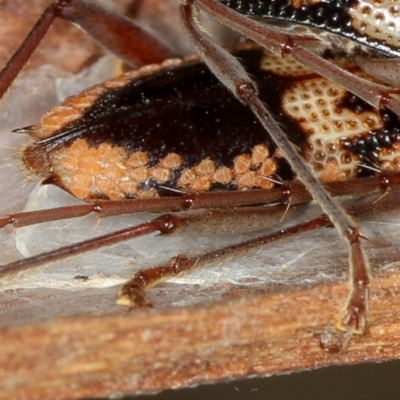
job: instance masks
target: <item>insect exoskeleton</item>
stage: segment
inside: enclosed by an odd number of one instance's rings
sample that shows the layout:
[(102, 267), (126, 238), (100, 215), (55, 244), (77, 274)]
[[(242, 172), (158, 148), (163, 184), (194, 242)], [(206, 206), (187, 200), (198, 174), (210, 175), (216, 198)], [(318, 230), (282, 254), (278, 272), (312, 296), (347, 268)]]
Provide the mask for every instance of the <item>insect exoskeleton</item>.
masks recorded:
[[(28, 170), (51, 180), (75, 196), (84, 200), (102, 198), (113, 200), (132, 198), (158, 197), (173, 190), (185, 192), (203, 192), (211, 190), (238, 190), (255, 188), (268, 189), (278, 185), (277, 181), (291, 181), (295, 175), (278, 148), (268, 137), (260, 123), (253, 116), (249, 109), (241, 104), (209, 73), (204, 65), (191, 57), (188, 61), (170, 60), (161, 65), (148, 66), (89, 88), (46, 113), (39, 124), (19, 130), (37, 139), (23, 151), (23, 159)], [(248, 45), (234, 53), (258, 83), (260, 97), (268, 106), (319, 179), (324, 182), (346, 180), (373, 174), (368, 167), (394, 171), (400, 166), (400, 158), (396, 152), (400, 129), (398, 117), (390, 111), (376, 109), (338, 85), (319, 76), (287, 56), (282, 59), (255, 45)], [(332, 61), (356, 74), (358, 67), (343, 58)]]
[[(326, 215), (244, 245), (230, 246), (195, 256), (180, 256), (159, 267), (137, 273), (120, 293), (120, 302), (132, 306), (149, 304), (143, 289), (167, 277), (247, 252), (252, 248), (281, 238), (332, 224), (349, 246), (351, 290), (339, 328), (345, 332), (328, 350), (340, 350), (353, 334), (364, 332), (370, 281), (369, 262), (361, 244), (364, 234), (350, 216), (367, 212), (370, 204), (383, 204), (388, 191), (395, 192), (394, 178), (378, 177), (377, 171), (399, 172), (400, 160), (398, 152), (400, 102), (396, 92), (379, 83), (368, 75), (358, 67), (371, 70), (369, 61), (362, 54), (354, 55), (360, 48), (398, 57), (398, 40), (395, 33), (397, 5), (350, 2), (294, 2), (283, 5), (278, 2), (191, 0), (179, 6), (184, 30), (205, 64), (197, 57), (173, 58), (174, 52), (139, 27), (90, 3), (78, 1), (57, 2), (47, 9), (39, 25), (44, 31), (48, 20), (58, 16), (78, 23), (127, 62), (147, 65), (87, 89), (46, 113), (39, 124), (17, 129), (35, 139), (23, 150), (23, 160), (27, 169), (83, 200), (91, 202), (88, 206), (3, 218), (2, 224), (25, 224), (97, 212), (106, 215), (132, 211), (183, 211), (165, 215), (120, 233), (5, 266), (2, 273), (14, 272), (116, 241), (119, 236), (137, 237), (145, 233), (199, 230), (248, 231), (270, 226), (264, 214), (279, 221), (284, 214), (287, 222), (297, 203), (310, 201), (310, 194)], [(198, 9), (258, 43), (238, 46), (231, 55), (200, 30), (197, 17)], [(17, 53), (3, 72), (3, 92), (27, 58), (23, 52)], [(370, 194), (356, 207), (349, 201), (343, 206), (333, 199), (333, 195)], [(289, 27), (263, 25), (250, 17), (290, 22)], [(120, 35), (121, 25), (127, 37), (139, 38), (137, 53), (133, 54), (126, 38)], [(23, 50), (32, 51), (40, 40), (34, 30)], [(264, 217), (254, 216), (255, 209), (238, 207), (279, 204), (275, 209), (257, 209)], [(106, 21), (107, 35), (92, 21), (93, 15)], [(391, 82), (397, 71), (396, 63), (390, 63)], [(202, 207), (214, 208), (202, 214), (194, 209)], [(366, 189), (365, 182), (373, 182), (374, 190)]]

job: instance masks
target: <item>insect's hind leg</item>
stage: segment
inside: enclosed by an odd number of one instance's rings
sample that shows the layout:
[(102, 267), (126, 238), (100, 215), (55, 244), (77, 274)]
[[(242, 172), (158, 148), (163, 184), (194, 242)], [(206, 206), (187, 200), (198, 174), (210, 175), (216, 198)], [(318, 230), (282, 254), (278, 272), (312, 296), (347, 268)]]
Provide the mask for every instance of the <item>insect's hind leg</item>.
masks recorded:
[[(0, 267), (0, 276), (2, 284), (6, 284), (21, 276), (31, 273), (42, 271), (47, 264), (82, 254), (132, 239), (156, 233), (163, 235), (178, 234), (185, 237), (207, 237), (215, 235), (230, 236), (234, 234), (252, 232), (275, 226), (281, 223), (283, 217), (292, 218), (298, 217), (306, 204), (299, 204), (288, 209), (285, 205), (270, 207), (240, 207), (236, 209), (227, 208), (204, 210), (197, 210), (164, 214), (138, 225), (134, 224), (131, 226), (82, 241), (15, 261)], [(142, 307), (145, 303), (138, 302)]]
[[(229, 53), (214, 42), (199, 29), (196, 18), (196, 0), (192, 0), (181, 6), (181, 13), (184, 28), (192, 43), (210, 69), (229, 89), (241, 102), (249, 106), (271, 137), (282, 152), (294, 171), (329, 218), (342, 238), (349, 244), (349, 260), (351, 279), (351, 291), (345, 309), (345, 314), (338, 326), (345, 331), (352, 333), (363, 333), (365, 328), (365, 317), (368, 306), (368, 288), (370, 283), (369, 262), (361, 244), (362, 234), (357, 225), (344, 210), (330, 195), (324, 188), (301, 158), (280, 127), (258, 97), (256, 86), (238, 61)], [(217, 7), (221, 6), (215, 1), (208, 1)]]
[(283, 239), (321, 227), (330, 225), (330, 221), (324, 215), (320, 217), (307, 222), (263, 236), (208, 252), (197, 255), (180, 255), (171, 259), (168, 264), (158, 266), (140, 271), (134, 274), (132, 278), (121, 288), (117, 303), (131, 307), (147, 307), (151, 306), (151, 302), (147, 299), (146, 290), (164, 280), (169, 278), (220, 263), (222, 263), (233, 258), (241, 257), (250, 252), (259, 249), (262, 245), (270, 244), (278, 240)]
[[(332, 225), (326, 215), (322, 215), (317, 218), (248, 240), (207, 252), (187, 255), (179, 255), (173, 258), (167, 263), (136, 272), (132, 277), (120, 290), (118, 303), (132, 308), (139, 307), (148, 307), (152, 305), (147, 296), (147, 290), (166, 279), (202, 268), (222, 263), (235, 258), (242, 257), (280, 240), (286, 240), (290, 238), (322, 227), (326, 227)], [(378, 215), (391, 214), (399, 199), (399, 193), (387, 189), (384, 193), (374, 192), (346, 200), (344, 206), (350, 214), (358, 217), (365, 216), (372, 218)], [(344, 348), (357, 328), (356, 324), (351, 324), (344, 334), (333, 334), (329, 328), (321, 337), (321, 347), (328, 352), (339, 352)]]

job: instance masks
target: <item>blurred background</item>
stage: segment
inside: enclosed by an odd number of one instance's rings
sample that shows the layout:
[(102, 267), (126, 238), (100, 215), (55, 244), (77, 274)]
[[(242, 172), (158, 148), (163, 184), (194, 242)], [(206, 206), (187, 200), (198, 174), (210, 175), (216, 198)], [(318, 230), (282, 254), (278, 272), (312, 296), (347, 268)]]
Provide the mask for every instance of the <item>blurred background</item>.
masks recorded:
[(184, 400), (189, 399), (194, 400), (217, 399), (243, 400), (248, 399), (257, 400), (261, 399), (276, 400), (296, 400), (300, 399), (317, 400), (375, 400), (379, 399), (394, 400), (400, 399), (400, 361), (391, 362), (326, 368), (287, 375), (248, 379), (212, 385), (205, 385), (190, 389), (170, 390), (154, 395), (145, 396), (123, 397), (123, 400)]

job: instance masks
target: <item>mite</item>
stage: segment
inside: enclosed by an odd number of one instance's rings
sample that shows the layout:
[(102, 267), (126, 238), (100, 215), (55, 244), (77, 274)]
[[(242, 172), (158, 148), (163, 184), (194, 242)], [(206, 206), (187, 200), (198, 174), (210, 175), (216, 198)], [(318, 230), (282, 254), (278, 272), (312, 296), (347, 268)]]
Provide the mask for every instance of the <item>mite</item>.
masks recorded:
[[(331, 224), (348, 244), (351, 288), (343, 316), (337, 325), (343, 333), (333, 346), (324, 346), (329, 351), (341, 350), (353, 334), (365, 332), (370, 282), (369, 262), (362, 245), (363, 234), (349, 214), (365, 213), (367, 207), (339, 204), (328, 190), (334, 190), (334, 183), (374, 175), (373, 170), (398, 171), (398, 154), (400, 102), (396, 90), (377, 83), (376, 79), (387, 76), (386, 83), (395, 82), (399, 67), (393, 60), (377, 61), (376, 57), (398, 57), (398, 42), (396, 34), (397, 5), (390, 2), (378, 4), (354, 1), (340, 3), (306, 2), (232, 1), (188, 0), (179, 7), (184, 32), (205, 64), (195, 59), (161, 61), (171, 57), (171, 51), (128, 20), (105, 11), (89, 2), (63, 0), (50, 6), (0, 76), (0, 91), (4, 92), (29, 57), (54, 18), (58, 16), (78, 23), (125, 61), (138, 64), (158, 63), (124, 75), (88, 89), (47, 113), (39, 124), (19, 129), (36, 140), (24, 149), (23, 160), (29, 170), (84, 200), (112, 200), (140, 199), (151, 210), (199, 207), (208, 193), (215, 193), (212, 207), (228, 205), (223, 193), (234, 190), (238, 193), (234, 205), (260, 204), (260, 189), (265, 202), (294, 203), (308, 200), (304, 187), (326, 214), (313, 221), (262, 239), (262, 243)], [(143, 292), (146, 287), (165, 277), (185, 271), (241, 250), (231, 247), (199, 257), (177, 257), (168, 265), (138, 273), (121, 290), (119, 302), (131, 306), (149, 304)], [(232, 55), (201, 30), (197, 17), (199, 10), (257, 43), (259, 46), (244, 46)], [(131, 237), (158, 230), (167, 234), (190, 222), (192, 217), (165, 215), (129, 231)], [(75, 247), (4, 266), (3, 274), (75, 253)], [(395, 177), (382, 175), (372, 181), (376, 188), (395, 191)], [(115, 202), (96, 203), (81, 213), (93, 211), (114, 214)], [(131, 52), (128, 37), (140, 40), (144, 47)], [(292, 185), (288, 194), (279, 181), (289, 182), (295, 178), (301, 182)], [(92, 249), (102, 242), (98, 239), (96, 243), (83, 243), (78, 249)], [(108, 35), (94, 21), (104, 20)], [(4, 218), (3, 224), (12, 223), (19, 215)], [(183, 123), (175, 111), (178, 107), (185, 116)], [(115, 233), (111, 238), (104, 238), (103, 243), (118, 240)], [(61, 213), (54, 213), (46, 219), (61, 218)], [(375, 72), (370, 79), (362, 69)], [(34, 222), (41, 218), (36, 212)]]

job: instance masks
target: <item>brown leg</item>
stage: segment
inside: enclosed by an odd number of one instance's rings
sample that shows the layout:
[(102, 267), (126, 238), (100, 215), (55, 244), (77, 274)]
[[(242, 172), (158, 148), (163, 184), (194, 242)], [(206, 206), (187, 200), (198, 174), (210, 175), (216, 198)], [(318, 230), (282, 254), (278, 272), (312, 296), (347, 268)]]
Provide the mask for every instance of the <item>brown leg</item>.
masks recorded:
[[(188, 256), (183, 255), (172, 258), (168, 264), (158, 266), (137, 272), (121, 289), (117, 303), (131, 307), (150, 307), (151, 303), (146, 296), (146, 290), (162, 281), (171, 277), (213, 265), (219, 264), (230, 259), (243, 256), (273, 242), (306, 232), (317, 228), (329, 226), (331, 221), (323, 214), (316, 219), (247, 241), (222, 248), (217, 250), (196, 255)], [(342, 351), (353, 334), (363, 332), (365, 325), (366, 306), (368, 294), (368, 276), (359, 275), (360, 269), (351, 277), (352, 290), (346, 308), (346, 313), (340, 322), (338, 328), (345, 332), (338, 334), (324, 333), (321, 338), (321, 347), (326, 351), (332, 353)], [(399, 193), (388, 192), (386, 196), (380, 196), (377, 203), (376, 195), (369, 194), (363, 197), (348, 201), (344, 206), (351, 215), (358, 216), (367, 215), (371, 218), (372, 214), (390, 212), (398, 201)], [(375, 205), (371, 209), (371, 204)]]
[(392, 93), (398, 93), (398, 90), (371, 82), (354, 75), (331, 63), (309, 50), (300, 43), (308, 38), (290, 37), (289, 35), (273, 30), (269, 29), (267, 25), (246, 17), (226, 7), (215, 0), (192, 0), (187, 2), (191, 8), (191, 4), (193, 4), (223, 24), (251, 39), (273, 52), (280, 55), (289, 54), (295, 59), (305, 66), (322, 76), (339, 83), (351, 92), (375, 107), (379, 107), (384, 106), (392, 110), (398, 115), (400, 115), (400, 100), (396, 97), (391, 96)]
[(115, 244), (124, 241), (157, 232), (161, 234), (169, 234), (178, 232), (182, 235), (189, 235), (194, 233), (200, 236), (208, 236), (229, 232), (229, 234), (240, 233), (259, 230), (265, 228), (265, 221), (268, 221), (268, 227), (272, 227), (280, 223), (283, 216), (289, 218), (298, 214), (300, 205), (290, 207), (288, 211), (286, 206), (264, 207), (242, 207), (235, 209), (228, 207), (220, 209), (186, 211), (182, 213), (170, 214), (164, 214), (148, 222), (133, 226), (101, 236), (24, 259), (0, 267), (0, 278), (12, 278), (28, 270), (34, 271), (36, 267), (42, 268), (46, 264)]
[(124, 17), (102, 8), (95, 3), (79, 0), (58, 0), (52, 4), (45, 10), (24, 41), (0, 73), (0, 99), (2, 97), (29, 59), (56, 18), (62, 18), (78, 24), (103, 46), (109, 49), (128, 64), (137, 66), (161, 62), (176, 55), (168, 48), (137, 24)]
[(171, 259), (169, 264), (158, 266), (137, 272), (133, 276), (121, 289), (118, 298), (117, 303), (131, 307), (147, 307), (151, 306), (151, 302), (146, 297), (145, 291), (158, 283), (171, 277), (223, 262), (229, 259), (243, 256), (251, 251), (255, 251), (264, 245), (272, 243), (277, 240), (289, 237), (321, 227), (330, 225), (330, 222), (324, 215), (314, 220), (285, 229), (280, 230), (272, 234), (267, 235), (251, 240), (195, 256), (185, 256), (181, 255)]
[[(0, 228), (10, 225), (17, 228), (47, 222), (80, 217), (95, 212), (100, 218), (119, 215), (146, 212), (167, 212), (191, 209), (189, 210), (246, 206), (261, 204), (287, 204), (293, 205), (311, 201), (311, 196), (302, 184), (297, 182), (287, 183), (274, 189), (230, 192), (209, 192), (193, 194), (183, 194), (179, 197), (166, 197), (158, 199), (140, 199), (120, 201), (99, 201), (86, 204), (61, 207), (50, 209), (13, 213), (0, 218)], [(400, 191), (400, 173), (383, 173), (377, 176), (341, 182), (341, 181), (326, 183), (325, 186), (332, 196), (346, 196), (379, 193), (385, 196), (388, 191), (395, 192)]]
[[(369, 262), (359, 240), (363, 237), (357, 225), (334, 199), (329, 194), (301, 158), (296, 150), (270, 113), (259, 99), (255, 85), (241, 65), (231, 54), (216, 44), (200, 30), (196, 19), (197, 5), (219, 19), (225, 19), (228, 25), (232, 19), (239, 18), (236, 13), (228, 14), (232, 11), (224, 7), (214, 0), (192, 0), (181, 6), (181, 13), (184, 28), (192, 43), (210, 69), (240, 101), (249, 106), (280, 149), (291, 166), (312, 196), (326, 214), (342, 238), (349, 244), (349, 263), (351, 278), (351, 291), (345, 311), (345, 315), (340, 324), (341, 328), (347, 331), (362, 333), (365, 327), (365, 314), (368, 306), (369, 266)], [(286, 48), (294, 56), (294, 49), (301, 49), (300, 54), (305, 53), (306, 49), (294, 46), (292, 42), (287, 40), (286, 36), (280, 40), (280, 52)], [(245, 18), (242, 18), (241, 23), (252, 23)], [(264, 32), (267, 37), (271, 32), (264, 28)], [(253, 33), (249, 28), (242, 33)], [(231, 27), (236, 28), (236, 24), (230, 24)], [(276, 50), (277, 42), (272, 47)]]

